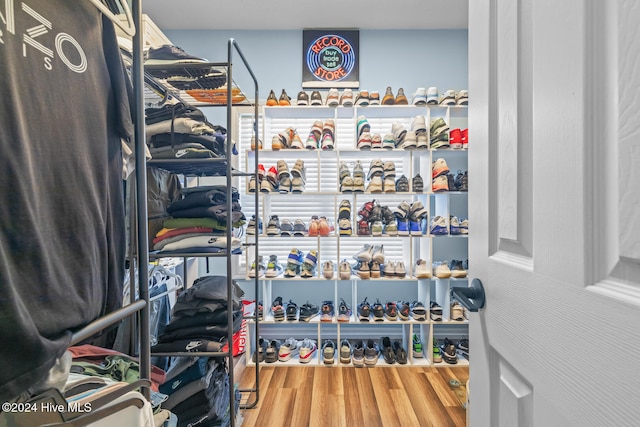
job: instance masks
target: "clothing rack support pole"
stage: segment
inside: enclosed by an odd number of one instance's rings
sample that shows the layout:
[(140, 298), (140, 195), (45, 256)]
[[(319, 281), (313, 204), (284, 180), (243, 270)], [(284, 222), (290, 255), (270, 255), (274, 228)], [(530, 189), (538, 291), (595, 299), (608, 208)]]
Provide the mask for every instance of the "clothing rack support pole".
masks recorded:
[[(145, 146), (146, 142), (145, 133), (144, 108), (144, 73), (142, 53), (143, 49), (142, 12), (142, 0), (132, 0), (132, 13), (136, 32), (133, 38), (133, 60), (132, 75), (134, 95), (134, 124), (135, 158), (136, 166), (135, 171), (137, 188), (136, 197), (138, 264), (139, 269), (138, 282), (140, 299), (145, 301), (145, 307), (141, 310), (140, 317), (139, 339), (140, 379), (149, 379), (151, 371), (150, 354), (150, 325), (148, 271), (147, 267), (149, 263), (148, 250), (148, 223), (146, 159)], [(146, 399), (150, 401), (150, 391), (149, 387), (142, 387), (142, 393)]]

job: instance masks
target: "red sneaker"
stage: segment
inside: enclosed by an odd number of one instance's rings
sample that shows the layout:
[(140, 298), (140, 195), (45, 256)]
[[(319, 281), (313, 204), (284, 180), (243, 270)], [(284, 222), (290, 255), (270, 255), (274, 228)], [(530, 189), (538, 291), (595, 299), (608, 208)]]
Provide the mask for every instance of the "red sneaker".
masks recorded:
[(450, 131), (450, 141), (449, 139), (451, 149), (459, 149), (463, 148), (462, 132), (460, 128), (455, 128)]
[(461, 137), (462, 147), (463, 149), (467, 149), (468, 147), (468, 128), (461, 131)]

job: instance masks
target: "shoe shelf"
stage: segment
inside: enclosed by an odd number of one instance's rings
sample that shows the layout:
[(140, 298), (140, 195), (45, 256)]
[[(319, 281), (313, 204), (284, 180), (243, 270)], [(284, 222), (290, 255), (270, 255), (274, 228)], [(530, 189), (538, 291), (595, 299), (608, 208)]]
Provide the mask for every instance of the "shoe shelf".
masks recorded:
[[(409, 131), (418, 116), (424, 116), (429, 141), (432, 120), (443, 119), (450, 128), (467, 128), (467, 106), (382, 106), (362, 107), (292, 106), (263, 107), (262, 149), (251, 152), (250, 136), (240, 135), (239, 148), (247, 171), (254, 173), (255, 156), (259, 155), (266, 176), (271, 168), (278, 174), (278, 164), (285, 163), (289, 173), (298, 159), (304, 162), (304, 190), (298, 193), (260, 192), (257, 198), (259, 217), (264, 230), (272, 218), (302, 221), (308, 226), (311, 216), (326, 217), (336, 230), (341, 230), (338, 223), (341, 202), (349, 200), (351, 236), (337, 234), (326, 237), (288, 237), (259, 235), (261, 256), (266, 264), (270, 255), (275, 255), (284, 268), (290, 251), (295, 247), (305, 254), (312, 250), (318, 251), (314, 278), (259, 277), (260, 291), (256, 296), (265, 306), (265, 321), (259, 321), (259, 333), (264, 339), (309, 338), (316, 341), (318, 350), (312, 366), (354, 366), (340, 363), (338, 354), (333, 365), (323, 364), (321, 350), (324, 339), (332, 339), (339, 350), (341, 340), (372, 339), (378, 343), (383, 335), (398, 340), (407, 351), (407, 365), (387, 364), (381, 355), (375, 366), (453, 366), (447, 362), (434, 363), (431, 345), (433, 338), (468, 335), (468, 321), (450, 321), (451, 288), (468, 284), (468, 278), (415, 278), (414, 269), (418, 260), (424, 260), (433, 275), (433, 263), (468, 259), (468, 235), (431, 235), (431, 221), (442, 216), (449, 232), (452, 216), (468, 219), (467, 192), (450, 189), (434, 192), (432, 186), (433, 168), (444, 161), (454, 179), (458, 171), (466, 171), (468, 150), (455, 148), (378, 149), (358, 150), (358, 120), (363, 115), (368, 121), (371, 135), (377, 133), (383, 137), (398, 123)], [(390, 320), (361, 322), (353, 314), (349, 322), (338, 322), (336, 316), (329, 322), (275, 321), (267, 312), (276, 295), (301, 305), (307, 301), (320, 306), (323, 301), (333, 301), (337, 313), (339, 301), (343, 298), (356, 314), (358, 305), (366, 298), (372, 305), (378, 298), (383, 304), (389, 301), (421, 301), (427, 310), (427, 320)], [(359, 212), (365, 203), (373, 200), (395, 212), (404, 201), (411, 205), (420, 202), (427, 212), (420, 224), (421, 235), (358, 235)], [(383, 245), (385, 261), (404, 262), (406, 277), (360, 278), (354, 270), (348, 279), (339, 279), (339, 263), (345, 259), (354, 264), (354, 257), (366, 245)], [(304, 147), (316, 122), (322, 122), (324, 128), (333, 121), (333, 149), (271, 149), (271, 141), (289, 127), (294, 128)], [(410, 191), (369, 191), (369, 173), (376, 159), (394, 164), (394, 188), (402, 174), (408, 179)], [(341, 191), (340, 169), (344, 163), (351, 177), (358, 167), (362, 167), (364, 191)], [(412, 338), (416, 333), (425, 348), (425, 358), (413, 357)], [(240, 178), (239, 188), (246, 188), (242, 203), (252, 203), (256, 194), (249, 191), (249, 179)], [(429, 315), (431, 301), (442, 308), (443, 321), (432, 321)], [(251, 259), (256, 258), (249, 247), (246, 259), (238, 267), (239, 277), (245, 277)], [(326, 261), (332, 261), (335, 267), (333, 278), (324, 279), (322, 267)], [(413, 191), (413, 178), (419, 174), (423, 179), (423, 191)], [(249, 320), (249, 332), (255, 342), (255, 323)], [(294, 359), (284, 363), (294, 366), (309, 366)], [(241, 116), (240, 128), (247, 128), (249, 121)], [(458, 358), (458, 366), (468, 365), (468, 361)]]

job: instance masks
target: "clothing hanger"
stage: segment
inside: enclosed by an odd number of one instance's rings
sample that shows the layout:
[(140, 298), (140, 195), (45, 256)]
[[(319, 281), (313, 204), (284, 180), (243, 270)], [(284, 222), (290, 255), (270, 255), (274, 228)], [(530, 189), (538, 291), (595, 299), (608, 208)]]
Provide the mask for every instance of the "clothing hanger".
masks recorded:
[(123, 11), (127, 20), (127, 25), (121, 22), (121, 21), (102, 1), (98, 0), (88, 0), (97, 8), (108, 18), (123, 31), (129, 36), (132, 37), (136, 34), (136, 30), (131, 11), (128, 4), (127, 0), (116, 0), (116, 2)]

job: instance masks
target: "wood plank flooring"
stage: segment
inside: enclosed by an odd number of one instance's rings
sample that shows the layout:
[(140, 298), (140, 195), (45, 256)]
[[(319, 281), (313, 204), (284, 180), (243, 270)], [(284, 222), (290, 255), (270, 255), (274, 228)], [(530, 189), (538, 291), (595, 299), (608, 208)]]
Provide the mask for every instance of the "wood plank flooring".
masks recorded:
[[(361, 427), (401, 427), (464, 427), (466, 423), (466, 412), (462, 405), (465, 400), (465, 385), (469, 376), (468, 367), (383, 367), (365, 368), (343, 367), (293, 367), (266, 365), (260, 367), (260, 398), (256, 408), (242, 410), (244, 427), (279, 427), (283, 426), (298, 427)], [(255, 370), (247, 368), (239, 385), (243, 390), (255, 386)], [(449, 385), (449, 379), (456, 379), (462, 384), (462, 388), (452, 389)], [(244, 393), (242, 402), (254, 402), (254, 396)]]

